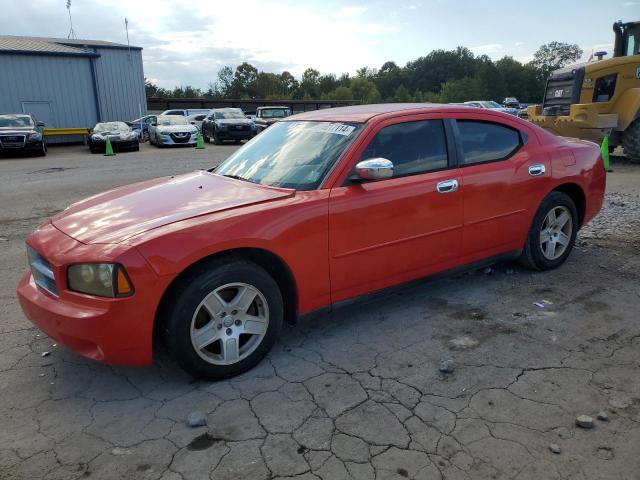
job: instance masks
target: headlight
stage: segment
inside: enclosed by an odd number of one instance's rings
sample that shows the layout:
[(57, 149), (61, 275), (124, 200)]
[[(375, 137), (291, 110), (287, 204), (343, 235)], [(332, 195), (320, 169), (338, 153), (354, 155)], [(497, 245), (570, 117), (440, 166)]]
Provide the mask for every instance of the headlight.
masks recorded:
[(225, 124), (216, 124), (216, 127), (222, 130), (223, 130), (227, 129), (227, 125)]
[(38, 141), (42, 140), (42, 134), (38, 132), (33, 133), (29, 134), (29, 140), (33, 140)]
[(133, 295), (133, 287), (123, 267), (117, 264), (79, 264), (68, 267), (68, 285), (70, 290), (91, 295), (106, 297), (119, 297)]
[(103, 140), (102, 136), (101, 136), (97, 134), (93, 134), (91, 137), (91, 139), (95, 141), (99, 141)]

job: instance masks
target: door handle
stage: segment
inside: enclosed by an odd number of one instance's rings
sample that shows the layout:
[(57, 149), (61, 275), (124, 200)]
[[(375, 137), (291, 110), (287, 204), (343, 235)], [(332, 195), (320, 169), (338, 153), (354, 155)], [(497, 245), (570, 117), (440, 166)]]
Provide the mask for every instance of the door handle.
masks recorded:
[(532, 165), (528, 167), (528, 171), (529, 175), (534, 176), (539, 176), (543, 175), (546, 171), (545, 165), (541, 164), (536, 164), (538, 165)]
[(437, 185), (437, 191), (440, 193), (448, 193), (457, 191), (458, 187), (458, 181), (454, 179), (450, 180), (449, 180), (438, 182)]

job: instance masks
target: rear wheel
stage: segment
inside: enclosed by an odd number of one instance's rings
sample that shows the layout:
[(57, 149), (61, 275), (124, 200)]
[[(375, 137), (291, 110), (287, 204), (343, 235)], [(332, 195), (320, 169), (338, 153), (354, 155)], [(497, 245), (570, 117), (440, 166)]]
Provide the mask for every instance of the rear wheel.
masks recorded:
[(638, 118), (629, 125), (622, 135), (622, 144), (626, 155), (631, 161), (640, 162), (640, 118)]
[(253, 263), (238, 259), (212, 262), (184, 279), (167, 303), (168, 307), (163, 322), (166, 343), (172, 356), (184, 369), (195, 377), (216, 380), (237, 375), (255, 366), (269, 351), (277, 339), (283, 320), (283, 301), (278, 285), (264, 269)]
[(568, 257), (573, 247), (578, 228), (578, 214), (573, 200), (565, 193), (553, 191), (542, 202), (535, 216), (526, 240), (525, 247), (521, 257), (521, 263), (532, 269), (539, 270), (547, 270), (555, 268), (562, 264)]

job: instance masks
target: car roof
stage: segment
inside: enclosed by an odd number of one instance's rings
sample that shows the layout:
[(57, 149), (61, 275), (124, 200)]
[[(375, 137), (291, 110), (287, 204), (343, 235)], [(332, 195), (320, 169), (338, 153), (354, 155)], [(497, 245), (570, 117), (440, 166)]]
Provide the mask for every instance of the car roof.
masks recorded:
[(446, 104), (424, 103), (390, 103), (386, 104), (379, 104), (359, 105), (317, 110), (296, 114), (280, 121), (294, 121), (298, 120), (311, 121), (336, 121), (362, 123), (366, 122), (375, 117), (386, 115), (390, 116), (395, 113), (401, 113), (405, 114), (435, 112), (468, 112), (468, 107), (454, 106)]
[(258, 110), (267, 109), (290, 109), (290, 107), (286, 106), (277, 106), (273, 105), (275, 106), (262, 106), (257, 108)]

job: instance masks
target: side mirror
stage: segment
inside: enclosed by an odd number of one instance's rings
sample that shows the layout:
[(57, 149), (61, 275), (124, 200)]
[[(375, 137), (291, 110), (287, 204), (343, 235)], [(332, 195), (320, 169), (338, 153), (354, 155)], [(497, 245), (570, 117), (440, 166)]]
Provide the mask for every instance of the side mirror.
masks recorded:
[(157, 126), (157, 122), (154, 121), (149, 125), (153, 126)]
[(354, 171), (355, 175), (350, 178), (352, 180), (380, 180), (392, 178), (394, 171), (394, 165), (390, 160), (380, 157), (378, 158), (374, 158), (362, 161), (356, 164)]
[(45, 123), (40, 121), (37, 122), (37, 127), (45, 127)]
[(195, 121), (191, 121), (190, 124), (192, 125), (196, 125), (196, 122)]

